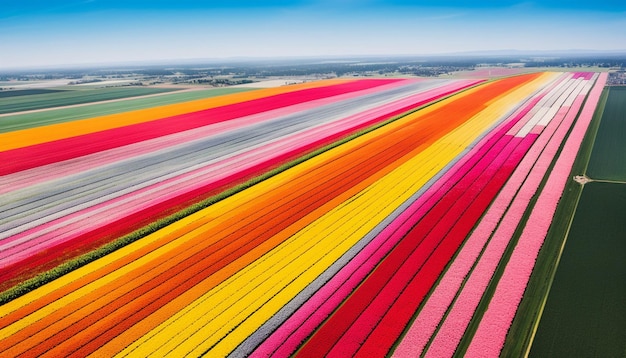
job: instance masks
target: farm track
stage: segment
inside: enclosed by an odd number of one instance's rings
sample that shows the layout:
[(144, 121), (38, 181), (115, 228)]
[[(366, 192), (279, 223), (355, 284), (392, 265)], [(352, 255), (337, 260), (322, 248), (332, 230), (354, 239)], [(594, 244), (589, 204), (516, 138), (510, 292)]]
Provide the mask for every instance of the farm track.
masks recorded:
[(588, 178), (590, 182), (606, 183), (619, 184), (626, 184), (626, 181), (611, 180), (599, 179)]

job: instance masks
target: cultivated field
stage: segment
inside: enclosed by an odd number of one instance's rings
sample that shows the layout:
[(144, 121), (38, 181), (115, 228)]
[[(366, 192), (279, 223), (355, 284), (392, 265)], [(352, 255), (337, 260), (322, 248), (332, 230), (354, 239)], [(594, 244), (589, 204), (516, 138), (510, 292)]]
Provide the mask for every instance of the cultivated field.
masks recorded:
[(84, 107), (87, 115), (66, 108), (49, 117), (7, 117), (0, 138), (0, 300), (0, 351), (4, 355), (58, 356), (67, 354), (104, 356), (189, 355), (226, 356), (416, 356), (498, 356), (502, 350), (537, 258), (608, 76), (590, 72), (537, 72), (486, 81), (479, 79), (337, 79), (240, 92), (208, 92), (195, 101), (176, 93), (163, 95), (162, 106), (151, 106), (155, 98), (124, 101), (124, 105), (103, 104)]
[(619, 87), (608, 87), (608, 96), (606, 104), (603, 111), (601, 122), (587, 170), (587, 175), (592, 178), (605, 180), (626, 181), (626, 142), (624, 139), (626, 136), (626, 87)]
[(626, 210), (626, 185), (622, 184), (592, 182), (586, 184), (579, 202), (566, 243), (530, 353), (532, 357), (561, 356), (577, 356), (618, 357), (626, 351), (626, 342), (623, 337), (626, 330), (626, 272), (626, 242), (624, 238), (626, 223), (623, 219), (623, 214)]
[[(42, 89), (7, 91), (0, 92), (0, 114), (43, 109), (64, 106), (74, 105), (109, 100), (147, 95), (168, 92), (173, 89), (158, 88), (126, 87), (128, 88), (105, 88), (91, 89), (69, 90), (45, 90), (45, 93), (41, 93)], [(29, 95), (23, 95), (23, 91), (29, 92)], [(32, 91), (37, 91), (37, 93), (32, 93)]]

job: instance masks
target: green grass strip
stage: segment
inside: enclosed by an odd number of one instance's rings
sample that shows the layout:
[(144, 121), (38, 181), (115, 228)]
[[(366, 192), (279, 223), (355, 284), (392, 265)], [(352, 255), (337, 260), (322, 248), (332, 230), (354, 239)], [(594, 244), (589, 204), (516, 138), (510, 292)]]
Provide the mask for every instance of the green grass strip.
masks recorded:
[(34, 290), (39, 287), (111, 253), (165, 227), (173, 223), (257, 184), (299, 164), (361, 136), (376, 130), (401, 118), (427, 107), (453, 96), (489, 82), (482, 82), (410, 110), (352, 134), (344, 138), (311, 152), (258, 176), (181, 210), (171, 215), (147, 225), (137, 230), (87, 253), (66, 262), (6, 290), (0, 294), (0, 306)]

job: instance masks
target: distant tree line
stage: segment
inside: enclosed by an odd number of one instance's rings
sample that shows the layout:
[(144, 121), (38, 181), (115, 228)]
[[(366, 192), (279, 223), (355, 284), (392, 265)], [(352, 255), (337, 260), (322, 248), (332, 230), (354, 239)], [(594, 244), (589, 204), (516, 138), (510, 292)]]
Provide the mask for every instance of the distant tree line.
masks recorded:
[[(480, 65), (500, 65), (510, 63), (523, 63), (527, 67), (577, 67), (584, 66), (617, 67), (622, 66), (626, 61), (626, 55), (594, 56), (593, 55), (540, 57), (522, 56), (473, 56), (387, 57), (327, 59), (245, 60), (225, 62), (190, 63), (184, 64), (133, 66), (52, 69), (42, 70), (24, 70), (0, 71), (0, 81), (17, 80), (58, 79), (62, 78), (79, 79), (86, 77), (117, 78), (125, 78), (136, 75), (148, 79), (159, 81), (165, 78), (177, 78), (177, 81), (191, 80), (214, 81), (205, 79), (223, 76), (241, 79), (252, 77), (259, 78), (277, 76), (287, 77), (292, 76), (320, 76), (325, 77), (353, 75), (363, 76), (399, 73), (408, 75), (431, 76), (462, 70), (470, 70)], [(228, 82), (215, 82), (222, 85)]]
[(579, 67), (594, 66), (603, 68), (622, 67), (626, 62), (626, 57), (623, 58), (619, 57), (613, 58), (581, 58), (559, 59), (552, 59), (529, 61), (525, 62), (525, 67)]

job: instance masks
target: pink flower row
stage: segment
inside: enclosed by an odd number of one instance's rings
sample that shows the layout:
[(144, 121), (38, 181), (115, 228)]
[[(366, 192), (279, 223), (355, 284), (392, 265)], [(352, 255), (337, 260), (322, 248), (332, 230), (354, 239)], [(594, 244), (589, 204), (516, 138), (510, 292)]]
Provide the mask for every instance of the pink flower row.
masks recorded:
[[(565, 144), (547, 181), (546, 186), (550, 190), (543, 190), (540, 194), (526, 226), (498, 284), (496, 290), (482, 319), (467, 352), (467, 356), (489, 356), (494, 357), (499, 355), (508, 331), (531, 274), (538, 254), (549, 228), (558, 203), (570, 174), (571, 169), (598, 102), (607, 78), (607, 73), (601, 73), (598, 78)], [(577, 99), (579, 103), (585, 96), (582, 95)]]
[[(525, 159), (518, 168), (517, 173), (512, 177), (507, 186), (502, 192), (502, 200), (493, 205), (500, 209), (490, 222), (499, 222), (495, 233), (491, 237), (494, 227), (490, 230), (486, 230), (479, 227), (474, 234), (483, 244), (489, 240), (488, 244), (464, 285), (435, 338), (428, 356), (439, 354), (445, 356), (453, 354), (469, 323), (517, 226), (538, 187), (562, 140), (574, 119), (576, 111), (570, 111), (571, 115), (563, 122), (566, 110), (559, 112), (546, 128), (535, 145), (527, 154)], [(506, 210), (506, 214), (502, 217), (502, 213)], [(472, 263), (476, 260), (474, 256)]]
[[(441, 324), (441, 328), (433, 340), (427, 355), (432, 356), (451, 356), (458, 345), (502, 254), (526, 207), (553, 156), (544, 153), (539, 162), (535, 162), (546, 145), (549, 141), (557, 148), (561, 141), (550, 141), (552, 135), (564, 117), (568, 109), (562, 108), (557, 113), (555, 117), (530, 150), (526, 153), (524, 158), (468, 240), (436, 288), (394, 353), (397, 356), (409, 356), (422, 353), (437, 327)], [(565, 75), (531, 101), (531, 106), (541, 106), (545, 98), (567, 96), (569, 92), (573, 92), (580, 87), (562, 82), (571, 75)], [(497, 226), (497, 230), (483, 254), (481, 259), (464, 286), (444, 322), (441, 322), (484, 246)], [(537, 108), (533, 108), (508, 134), (513, 134), (537, 113)], [(504, 218), (502, 218), (518, 190), (533, 167), (538, 170), (528, 179)], [(564, 135), (571, 122), (561, 127)], [(532, 131), (529, 136), (536, 136), (541, 131)]]

